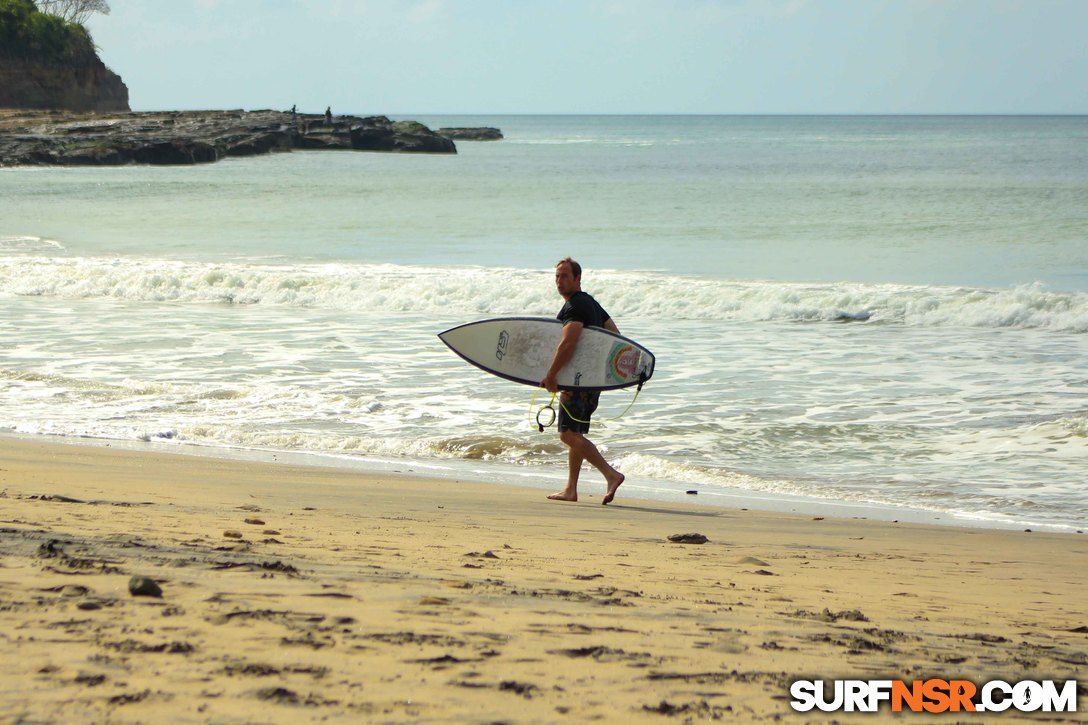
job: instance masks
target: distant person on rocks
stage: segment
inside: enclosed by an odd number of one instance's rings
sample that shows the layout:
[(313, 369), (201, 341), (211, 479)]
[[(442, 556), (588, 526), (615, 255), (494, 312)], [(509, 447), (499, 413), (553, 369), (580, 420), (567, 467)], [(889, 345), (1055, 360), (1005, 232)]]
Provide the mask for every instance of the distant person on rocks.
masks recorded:
[(332, 125), (332, 121), (331, 106), (327, 108), (325, 114), (325, 121), (326, 125), (330, 126)]
[[(584, 435), (589, 431), (591, 414), (597, 409), (600, 391), (575, 390), (561, 392), (558, 425), (561, 440), (568, 448), (568, 480), (564, 490), (548, 496), (551, 500), (577, 501), (577, 485), (583, 461), (589, 461), (604, 477), (608, 488), (601, 504), (609, 504), (626, 478), (607, 462), (594, 444)], [(559, 390), (556, 376), (573, 356), (580, 334), (585, 326), (601, 327), (618, 334), (618, 328), (603, 307), (591, 296), (581, 290), (581, 265), (568, 257), (557, 263), (555, 270), (555, 286), (565, 302), (557, 317), (563, 323), (562, 334), (549, 369), (540, 385), (553, 393)]]

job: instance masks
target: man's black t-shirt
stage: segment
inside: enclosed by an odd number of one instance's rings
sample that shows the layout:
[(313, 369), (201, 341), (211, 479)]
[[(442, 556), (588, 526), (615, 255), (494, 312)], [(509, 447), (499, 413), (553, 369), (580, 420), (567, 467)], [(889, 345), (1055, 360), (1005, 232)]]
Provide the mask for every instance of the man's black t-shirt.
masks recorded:
[(603, 327), (610, 317), (601, 305), (590, 295), (583, 291), (577, 291), (565, 303), (556, 318), (564, 323), (575, 321), (587, 326)]

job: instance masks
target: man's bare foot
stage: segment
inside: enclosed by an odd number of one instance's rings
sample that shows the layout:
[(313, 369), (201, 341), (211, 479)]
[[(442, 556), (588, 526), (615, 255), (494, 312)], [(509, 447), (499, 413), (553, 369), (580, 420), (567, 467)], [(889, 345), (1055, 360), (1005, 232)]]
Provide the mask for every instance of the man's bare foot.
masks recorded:
[(578, 500), (577, 493), (569, 494), (565, 491), (562, 491), (557, 493), (547, 496), (548, 499), (553, 500), (576, 502)]
[(609, 486), (607, 492), (602, 501), (602, 505), (606, 505), (612, 502), (619, 487), (625, 480), (625, 476), (621, 473), (617, 473), (618, 478), (609, 482)]

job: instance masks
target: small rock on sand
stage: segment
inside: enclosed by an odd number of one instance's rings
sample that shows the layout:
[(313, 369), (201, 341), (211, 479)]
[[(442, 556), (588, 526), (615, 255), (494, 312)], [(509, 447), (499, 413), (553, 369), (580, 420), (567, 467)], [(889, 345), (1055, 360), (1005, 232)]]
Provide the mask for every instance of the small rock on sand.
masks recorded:
[(699, 533), (685, 533), (683, 534), (676, 534), (668, 536), (668, 540), (673, 543), (692, 544), (702, 544), (707, 543), (708, 539), (706, 536)]
[(163, 594), (161, 588), (155, 581), (148, 577), (144, 576), (133, 576), (129, 581), (128, 587), (130, 592), (133, 596), (148, 596), (161, 598)]

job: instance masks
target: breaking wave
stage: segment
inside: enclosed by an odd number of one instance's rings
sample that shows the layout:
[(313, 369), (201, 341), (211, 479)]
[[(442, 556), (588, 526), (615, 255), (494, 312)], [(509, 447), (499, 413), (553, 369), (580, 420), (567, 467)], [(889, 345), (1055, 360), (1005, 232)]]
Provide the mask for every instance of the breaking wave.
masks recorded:
[(31, 236), (10, 236), (0, 235), (0, 255), (16, 253), (55, 253), (64, 249), (63, 245), (57, 241)]
[[(105, 297), (137, 302), (150, 302), (279, 305), (361, 311), (376, 310), (425, 314), (448, 313), (491, 315), (554, 315), (555, 295), (548, 271), (511, 269), (350, 264), (289, 265), (20, 256), (0, 257), (0, 295), (82, 298)], [(605, 301), (612, 314), (645, 319), (689, 320), (887, 323), (932, 327), (1026, 328), (1081, 333), (1088, 331), (1088, 292), (1055, 292), (1037, 284), (1002, 289), (866, 284), (819, 284), (714, 280), (650, 272), (595, 271), (586, 286)]]

